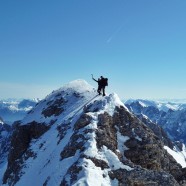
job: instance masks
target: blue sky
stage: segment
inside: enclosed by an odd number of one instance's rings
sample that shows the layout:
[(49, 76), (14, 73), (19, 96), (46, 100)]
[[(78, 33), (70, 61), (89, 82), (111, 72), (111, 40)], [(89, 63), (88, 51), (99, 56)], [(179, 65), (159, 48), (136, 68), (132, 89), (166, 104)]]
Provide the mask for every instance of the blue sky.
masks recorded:
[(168, 98), (186, 98), (186, 20), (186, 0), (79, 0), (38, 0), (27, 1), (23, 0), (1, 0), (0, 5), (0, 64), (1, 68), (0, 77), (0, 98), (21, 98), (25, 97), (30, 98), (38, 97), (42, 98), (52, 91), (75, 79), (84, 79), (96, 87), (96, 83), (91, 80), (92, 73), (97, 77), (101, 75), (105, 76), (109, 78), (109, 85), (107, 92), (117, 92), (122, 99), (133, 98)]

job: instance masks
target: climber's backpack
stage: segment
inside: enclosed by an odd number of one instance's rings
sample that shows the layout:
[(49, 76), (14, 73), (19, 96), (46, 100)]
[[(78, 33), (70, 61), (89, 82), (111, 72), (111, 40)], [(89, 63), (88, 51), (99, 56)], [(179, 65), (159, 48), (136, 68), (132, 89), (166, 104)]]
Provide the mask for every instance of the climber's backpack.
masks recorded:
[(104, 78), (104, 86), (108, 86), (108, 78)]

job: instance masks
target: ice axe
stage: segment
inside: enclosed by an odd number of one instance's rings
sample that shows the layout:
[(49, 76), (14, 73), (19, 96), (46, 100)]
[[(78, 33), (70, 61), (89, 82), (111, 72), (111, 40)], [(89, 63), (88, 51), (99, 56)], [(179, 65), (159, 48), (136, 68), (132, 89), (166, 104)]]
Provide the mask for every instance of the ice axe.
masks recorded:
[(91, 74), (92, 76), (92, 80), (93, 78), (93, 74)]

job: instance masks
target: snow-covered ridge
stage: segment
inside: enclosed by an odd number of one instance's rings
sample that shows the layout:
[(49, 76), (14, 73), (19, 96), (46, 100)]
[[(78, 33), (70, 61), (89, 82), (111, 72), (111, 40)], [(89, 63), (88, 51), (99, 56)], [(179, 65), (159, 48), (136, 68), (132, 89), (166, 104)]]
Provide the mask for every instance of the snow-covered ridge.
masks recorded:
[[(56, 120), (56, 119), (60, 121), (64, 116), (69, 114), (73, 115), (91, 102), (93, 101), (100, 100), (101, 102), (100, 108), (101, 107), (107, 107), (107, 112), (109, 112), (111, 116), (112, 115), (116, 106), (120, 107), (121, 106), (125, 107), (126, 110), (128, 110), (121, 101), (116, 93), (110, 94), (109, 96), (103, 97), (98, 95), (96, 89), (90, 85), (84, 80), (75, 80), (65, 85), (61, 88), (57, 90), (54, 91), (50, 94), (44, 99), (39, 102), (36, 106), (22, 121), (22, 125), (32, 122), (33, 120), (39, 123), (41, 123), (45, 122), (46, 124), (50, 124), (51, 120)], [(60, 113), (56, 113), (56, 115), (46, 116), (45, 111), (50, 110), (50, 105), (56, 105), (56, 109), (58, 109)]]
[[(36, 185), (36, 179), (29, 180), (32, 177), (38, 177), (37, 182), (38, 185), (42, 185), (46, 180), (48, 174), (51, 178), (47, 181), (48, 185), (60, 185), (61, 179), (62, 178), (71, 186), (71, 182), (67, 170), (74, 164), (83, 167), (82, 172), (78, 175), (79, 179), (75, 185), (81, 184), (84, 185), (85, 181), (90, 186), (94, 186), (95, 184), (108, 186), (112, 184), (108, 174), (111, 169), (115, 170), (118, 169), (133, 170), (129, 166), (125, 165), (118, 159), (117, 155), (105, 146), (103, 146), (102, 150), (98, 150), (96, 144), (96, 136), (95, 131), (98, 130), (98, 115), (101, 114), (107, 113), (112, 116), (116, 107), (124, 106), (127, 111), (127, 109), (116, 94), (114, 93), (104, 97), (102, 96), (98, 96), (96, 90), (85, 82), (84, 80), (76, 80), (53, 92), (44, 99), (40, 101), (32, 111), (22, 120), (22, 127), (32, 122), (36, 122), (39, 124), (43, 123), (49, 125), (53, 120), (53, 123), (49, 131), (44, 134), (40, 139), (33, 143), (30, 150), (35, 154), (37, 154), (37, 160), (30, 158), (26, 163), (28, 166), (21, 171), (25, 173), (22, 178), (16, 185), (24, 185), (28, 179), (29, 181), (26, 186)], [(80, 143), (84, 140), (77, 136), (83, 136), (86, 138), (85, 145), (86, 149), (83, 154), (90, 158), (96, 158), (107, 163), (111, 167), (103, 171), (98, 167), (89, 159), (85, 158), (81, 158), (82, 154), (78, 150), (73, 157), (66, 157), (66, 150), (68, 153), (68, 146), (75, 142), (72, 141), (74, 134), (78, 140), (74, 143)], [(85, 127), (79, 130), (75, 127), (77, 120), (81, 117), (84, 112), (88, 112), (87, 115), (92, 118), (89, 124)], [(65, 135), (59, 139), (60, 134), (58, 130), (62, 130), (61, 133), (65, 132)], [(42, 172), (42, 176), (38, 176), (38, 174), (35, 170)], [(94, 132), (83, 133), (87, 130), (90, 130)], [(65, 156), (62, 161), (59, 161), (61, 157)], [(50, 108), (52, 108), (53, 114), (50, 113)], [(47, 163), (49, 158), (51, 163)], [(41, 144), (44, 144), (41, 148)], [(42, 169), (44, 165), (45, 169)], [(62, 169), (59, 167), (65, 167)], [(104, 173), (105, 177), (102, 177)]]
[[(63, 87), (54, 91), (36, 105), (25, 117), (22, 121), (16, 123), (13, 137), (10, 150), (8, 166), (3, 179), (4, 186), (11, 185), (20, 186), (25, 185), (29, 186), (38, 185), (59, 185), (76, 186), (80, 185), (95, 186), (106, 186), (129, 185), (137, 182), (133, 179), (141, 179), (143, 186), (152, 181), (158, 185), (165, 185), (165, 183), (171, 186), (175, 185), (176, 181), (173, 176), (167, 173), (172, 169), (181, 172), (176, 162), (172, 161), (172, 166), (167, 165), (170, 161), (169, 156), (164, 157), (163, 154), (167, 154), (160, 142), (151, 130), (132, 114), (127, 109), (115, 93), (105, 96), (97, 95), (97, 91), (83, 80), (76, 80), (67, 84)], [(157, 159), (157, 166), (165, 170), (164, 175), (160, 175), (159, 168), (154, 171), (154, 159)], [(155, 153), (157, 149), (159, 153)]]
[[(44, 123), (49, 124), (51, 120), (55, 120), (56, 118), (59, 120), (65, 116), (71, 113), (72, 116), (87, 103), (92, 100), (97, 96), (97, 94), (96, 90), (85, 81), (83, 80), (75, 80), (65, 85), (61, 88), (52, 92), (52, 93), (48, 95), (45, 99), (41, 100), (31, 112), (23, 119), (22, 123), (23, 125), (32, 122), (33, 120), (39, 123), (46, 122)], [(58, 109), (58, 113), (54, 115), (49, 113), (51, 109), (56, 109), (56, 112)], [(55, 105), (55, 108), (51, 108), (54, 107)]]

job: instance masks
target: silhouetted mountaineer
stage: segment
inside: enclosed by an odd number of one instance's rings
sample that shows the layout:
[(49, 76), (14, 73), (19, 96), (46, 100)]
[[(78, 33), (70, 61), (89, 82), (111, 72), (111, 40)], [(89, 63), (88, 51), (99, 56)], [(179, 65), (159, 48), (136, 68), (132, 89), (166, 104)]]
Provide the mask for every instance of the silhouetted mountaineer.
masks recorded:
[(104, 97), (105, 95), (105, 86), (108, 86), (108, 78), (104, 78), (102, 75), (99, 79), (98, 77), (98, 80), (94, 79), (93, 76), (92, 74), (92, 79), (98, 83), (98, 87), (97, 91), (99, 94), (100, 96), (101, 92), (101, 90)]

